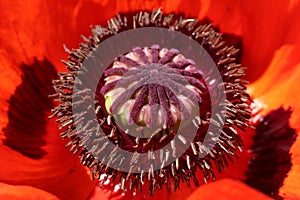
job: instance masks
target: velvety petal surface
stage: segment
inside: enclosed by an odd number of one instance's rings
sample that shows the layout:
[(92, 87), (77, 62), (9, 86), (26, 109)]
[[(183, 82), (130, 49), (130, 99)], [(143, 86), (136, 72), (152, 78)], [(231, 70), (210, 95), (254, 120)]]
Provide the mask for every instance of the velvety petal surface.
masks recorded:
[(202, 187), (200, 187), (187, 199), (190, 200), (206, 199), (217, 200), (226, 200), (237, 199), (250, 200), (254, 199), (259, 200), (264, 200), (271, 199), (271, 198), (257, 191), (252, 188), (241, 182), (229, 179), (224, 179), (208, 184)]
[(18, 200), (58, 200), (58, 198), (51, 194), (39, 189), (33, 187), (20, 185), (18, 186), (10, 185), (2, 183), (0, 183), (0, 197), (1, 199)]

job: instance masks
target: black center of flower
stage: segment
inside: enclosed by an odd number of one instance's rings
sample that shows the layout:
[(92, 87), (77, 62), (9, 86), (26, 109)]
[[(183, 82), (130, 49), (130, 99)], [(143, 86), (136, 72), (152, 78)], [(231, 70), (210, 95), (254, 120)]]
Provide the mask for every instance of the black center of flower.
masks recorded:
[[(224, 41), (222, 35), (214, 30), (210, 24), (206, 24), (194, 19), (186, 19), (181, 16), (172, 14), (164, 15), (161, 10), (149, 12), (142, 12), (120, 15), (109, 20), (106, 28), (97, 26), (92, 29), (93, 35), (89, 38), (84, 38), (86, 43), (80, 45), (80, 49), (70, 51), (69, 61), (63, 61), (70, 72), (59, 73), (61, 79), (54, 81), (57, 100), (60, 104), (52, 110), (53, 116), (57, 116), (62, 130), (61, 137), (71, 139), (67, 145), (74, 154), (79, 153), (82, 163), (93, 171), (93, 178), (98, 178), (104, 184), (108, 178), (119, 182), (123, 191), (138, 190), (147, 187), (149, 192), (152, 196), (155, 191), (165, 186), (172, 191), (179, 189), (182, 182), (186, 182), (189, 187), (191, 179), (197, 186), (203, 181), (215, 180), (215, 171), (221, 173), (236, 156), (236, 152), (242, 150), (243, 143), (239, 135), (249, 124), (250, 114), (249, 105), (251, 101), (244, 84), (248, 82), (243, 80), (245, 69), (236, 63), (238, 49)], [(220, 75), (219, 79), (213, 76), (211, 65), (196, 63), (189, 59), (195, 52), (191, 51), (184, 55), (178, 50), (153, 43), (148, 46), (137, 47), (124, 54), (119, 52), (115, 59), (111, 59), (105, 68), (101, 78), (94, 76), (88, 76), (100, 70), (101, 56), (94, 53), (98, 50), (105, 47), (117, 50), (119, 45), (111, 47), (100, 45), (107, 40), (127, 30), (136, 30), (144, 27), (156, 27), (166, 29), (170, 32), (179, 32), (186, 35), (205, 51), (204, 60), (211, 60)], [(146, 171), (134, 163), (150, 163)], [(123, 158), (121, 154), (117, 153), (120, 149), (130, 153), (129, 157)], [(223, 109), (220, 113), (213, 113), (213, 107), (219, 107)], [(171, 147), (160, 154), (155, 154), (168, 145)], [(128, 166), (129, 170), (121, 171), (123, 165)], [(74, 112), (75, 108), (84, 108), (78, 112)], [(195, 135), (190, 132), (196, 128)], [(90, 88), (96, 88), (94, 94)], [(219, 88), (223, 88), (225, 92), (220, 92)], [(161, 166), (158, 170), (152, 166)], [(222, 94), (226, 100), (221, 101)], [(89, 65), (97, 66), (89, 69)], [(144, 34), (139, 37), (149, 37)], [(187, 149), (182, 148), (187, 145)]]

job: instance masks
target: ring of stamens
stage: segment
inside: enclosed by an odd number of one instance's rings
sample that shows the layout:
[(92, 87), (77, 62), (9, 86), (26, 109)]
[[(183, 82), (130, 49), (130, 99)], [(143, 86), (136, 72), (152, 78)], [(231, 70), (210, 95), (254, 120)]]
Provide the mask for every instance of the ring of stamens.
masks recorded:
[[(67, 50), (70, 56), (68, 61), (63, 61), (66, 65), (69, 72), (60, 73), (60, 79), (53, 82), (56, 92), (54, 96), (60, 104), (51, 111), (60, 124), (59, 129), (62, 129), (61, 137), (70, 139), (67, 145), (74, 154), (79, 153), (82, 163), (93, 171), (93, 178), (99, 178), (105, 174), (102, 184), (109, 178), (119, 180), (122, 190), (142, 190), (143, 185), (147, 185), (149, 193), (153, 195), (156, 189), (160, 189), (164, 186), (171, 190), (179, 189), (181, 182), (185, 182), (190, 186), (190, 180), (199, 185), (199, 175), (195, 173), (200, 170), (205, 182), (215, 179), (215, 171), (222, 172), (228, 165), (228, 161), (233, 161), (237, 151), (242, 149), (243, 143), (238, 133), (238, 129), (243, 130), (248, 126), (250, 117), (249, 105), (251, 101), (244, 84), (248, 82), (243, 80), (245, 69), (235, 62), (239, 50), (231, 46), (227, 46), (223, 40), (222, 35), (216, 32), (210, 24), (203, 24), (195, 19), (186, 19), (175, 14), (164, 15), (160, 10), (151, 12), (140, 12), (132, 14), (120, 15), (109, 20), (107, 28), (97, 26), (93, 28), (93, 35), (89, 38), (84, 37), (85, 43), (80, 45), (79, 49), (71, 51)], [(181, 53), (174, 50), (165, 50), (167, 56), (160, 56), (160, 60), (155, 58), (161, 53), (147, 54), (147, 48), (137, 48), (127, 55), (120, 55), (111, 67), (104, 72), (107, 79), (99, 82), (99, 89), (96, 95), (96, 102), (90, 102), (88, 90), (73, 92), (73, 87), (76, 82), (76, 75), (84, 61), (93, 58), (89, 57), (102, 41), (125, 30), (134, 29), (140, 27), (160, 27), (167, 28), (171, 31), (179, 31), (189, 36), (205, 48), (217, 66), (222, 77), (227, 99), (224, 106), (225, 121), (222, 125), (221, 135), (212, 149), (201, 146), (201, 142), (210, 123), (220, 126), (220, 122), (212, 120), (210, 116), (209, 107), (219, 103), (211, 99), (207, 99), (208, 92), (201, 78), (201, 71), (192, 72), (193, 62), (183, 57), (177, 61), (173, 55)], [(73, 123), (75, 119), (90, 118), (84, 112), (75, 114), (72, 113), (72, 107), (87, 103), (94, 104), (98, 120), (106, 135), (117, 146), (129, 150), (136, 151), (151, 150), (155, 145), (164, 146), (164, 137), (168, 136), (174, 126), (190, 115), (194, 117), (193, 125), (199, 127), (195, 139), (190, 145), (189, 149), (181, 157), (176, 159), (172, 164), (157, 171), (151, 171), (147, 173), (135, 174), (119, 171), (101, 163), (101, 158), (96, 157), (93, 153), (103, 151), (105, 146), (98, 147), (96, 143), (100, 138), (91, 138), (89, 134), (94, 131), (97, 137), (98, 132), (92, 122), (87, 124), (81, 124), (78, 128)], [(153, 83), (134, 88), (133, 95), (127, 98), (121, 98), (123, 87), (118, 87), (118, 83), (114, 83), (114, 76), (119, 81), (124, 79), (124, 83), (130, 79), (130, 72), (142, 77), (147, 72), (157, 77), (164, 75), (170, 77), (166, 83), (173, 83), (178, 74), (182, 75), (189, 84), (179, 84), (177, 89), (183, 88), (184, 97), (172, 94), (167, 87)], [(158, 137), (143, 138), (136, 140), (124, 130), (117, 125), (112, 114), (120, 114), (121, 118), (125, 119), (125, 124), (137, 124), (145, 129), (154, 126), (162, 128)], [(201, 111), (193, 116), (193, 111), (186, 102), (186, 98), (191, 96), (195, 96), (201, 105)], [(159, 103), (161, 107), (161, 114), (157, 114), (150, 105)], [(164, 50), (156, 46), (148, 47), (149, 51), (159, 52)], [(150, 66), (165, 71), (161, 74), (151, 70)], [(212, 79), (209, 83), (211, 88), (219, 88)], [(126, 111), (122, 107), (122, 103), (126, 104), (133, 108)], [(135, 64), (142, 61), (140, 70)], [(198, 157), (204, 152), (208, 154), (203, 158)], [(139, 80), (135, 78), (131, 86), (135, 85)], [(74, 96), (78, 97), (78, 101), (72, 102)], [(91, 80), (91, 84), (98, 83), (98, 80)], [(93, 143), (93, 149), (85, 148)], [(157, 65), (152, 65), (148, 63), (156, 63)], [(159, 120), (154, 120), (157, 115)], [(124, 66), (118, 68), (118, 64)], [(156, 81), (162, 81), (160, 77)], [(128, 91), (128, 85), (124, 89)]]

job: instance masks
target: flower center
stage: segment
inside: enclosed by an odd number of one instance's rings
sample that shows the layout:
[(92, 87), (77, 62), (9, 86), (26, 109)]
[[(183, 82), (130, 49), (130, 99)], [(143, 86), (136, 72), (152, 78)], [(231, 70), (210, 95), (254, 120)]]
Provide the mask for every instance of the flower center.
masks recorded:
[[(244, 69), (241, 65), (236, 63), (238, 49), (223, 41), (222, 35), (214, 30), (210, 24), (204, 24), (195, 19), (188, 19), (174, 14), (164, 15), (160, 10), (151, 12), (141, 12), (117, 16), (109, 20), (107, 28), (97, 26), (93, 28), (93, 35), (89, 38), (84, 38), (86, 43), (80, 45), (80, 49), (70, 51), (69, 61), (63, 61), (70, 72), (59, 73), (61, 79), (54, 81), (57, 100), (60, 104), (51, 111), (56, 116), (62, 130), (61, 137), (71, 139), (67, 145), (74, 154), (79, 153), (82, 163), (93, 171), (93, 178), (101, 179), (105, 176), (103, 184), (107, 178), (120, 181), (120, 185), (123, 190), (141, 190), (145, 185), (152, 196), (156, 190), (165, 186), (171, 190), (179, 189), (181, 182), (186, 182), (189, 187), (191, 179), (198, 186), (202, 180), (205, 182), (216, 179), (215, 171), (221, 173), (236, 156), (236, 152), (242, 150), (243, 143), (238, 133), (249, 126), (250, 114), (250, 98), (246, 91), (244, 76)], [(111, 58), (107, 64), (103, 64), (105, 59), (101, 56), (110, 50), (119, 52), (120, 44), (110, 45), (101, 45), (108, 40), (129, 30), (138, 30), (143, 27), (153, 27), (160, 28), (170, 33), (180, 33), (185, 35), (185, 41), (192, 41), (202, 48), (192, 49), (188, 42), (183, 42), (178, 46), (187, 46), (189, 54), (184, 54), (179, 47), (162, 46), (171, 38), (166, 38), (161, 42), (144, 45), (118, 53), (115, 59)], [(202, 49), (203, 63), (196, 62), (198, 49)], [(151, 39), (152, 34), (141, 34), (131, 42), (143, 37), (147, 41)], [(214, 67), (218, 70), (219, 77), (213, 76)], [(97, 75), (102, 69), (103, 73), (101, 78)], [(215, 107), (219, 108), (219, 112), (213, 112)], [(97, 50), (102, 50), (100, 54), (96, 54)], [(202, 175), (196, 172), (201, 171)]]
[(195, 67), (195, 63), (191, 60), (187, 59), (175, 49), (169, 49), (164, 48), (160, 49), (158, 45), (153, 45), (152, 47), (138, 48), (133, 49), (132, 52), (120, 56), (113, 62), (112, 67), (105, 71), (105, 85), (101, 88), (101, 92), (105, 97), (106, 110), (111, 114), (118, 123), (128, 134), (145, 138), (157, 133), (163, 129), (176, 132), (176, 127), (178, 127), (182, 120), (199, 117), (199, 111), (195, 110), (197, 104), (201, 102), (201, 91), (206, 89), (204, 81), (201, 76), (202, 72)]

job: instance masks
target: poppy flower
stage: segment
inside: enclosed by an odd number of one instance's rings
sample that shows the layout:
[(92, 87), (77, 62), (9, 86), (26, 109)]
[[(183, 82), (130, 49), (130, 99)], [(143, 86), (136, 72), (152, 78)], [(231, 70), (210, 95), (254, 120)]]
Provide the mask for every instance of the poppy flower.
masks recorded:
[[(216, 197), (215, 191), (220, 191), (220, 195), (231, 198), (237, 197), (263, 199), (268, 197), (255, 190), (259, 190), (275, 198), (296, 199), (300, 197), (300, 189), (296, 185), (300, 172), (298, 151), (299, 139), (295, 140), (295, 133), (299, 128), (299, 110), (297, 90), (300, 41), (298, 36), (300, 3), (296, 1), (277, 1), (243, 2), (230, 0), (222, 1), (107, 1), (54, 1), (50, 3), (29, 1), (0, 1), (1, 29), (0, 33), (1, 53), (0, 61), (1, 77), (1, 120), (0, 125), (2, 142), (0, 148), (1, 159), (0, 172), (0, 196), (8, 199), (9, 195), (28, 196), (30, 190), (40, 196), (31, 198), (70, 199), (128, 198), (115, 189), (114, 182), (110, 182), (100, 189), (97, 181), (91, 181), (91, 172), (82, 165), (77, 157), (73, 155), (64, 147), (68, 141), (60, 140), (56, 122), (47, 119), (51, 108), (57, 104), (47, 97), (54, 92), (51, 81), (58, 78), (55, 73), (65, 71), (65, 67), (59, 61), (68, 57), (61, 46), (65, 43), (68, 48), (77, 48), (81, 40), (79, 35), (90, 35), (90, 25), (103, 24), (117, 13), (129, 13), (162, 7), (163, 12), (183, 14), (187, 17), (195, 17), (200, 20), (207, 19), (224, 34), (234, 35), (241, 38), (241, 64), (248, 67), (247, 79), (251, 81), (248, 90), (256, 105), (253, 111), (256, 131), (249, 130), (241, 136), (245, 143), (244, 152), (237, 155), (241, 158), (235, 160), (219, 178), (228, 178), (199, 187), (182, 185), (176, 192), (168, 193), (165, 189), (156, 191), (155, 197), (184, 199), (191, 195), (190, 200), (202, 197)], [(276, 170), (268, 173), (268, 164), (274, 165)], [(275, 152), (275, 156), (267, 157), (271, 152)]]

